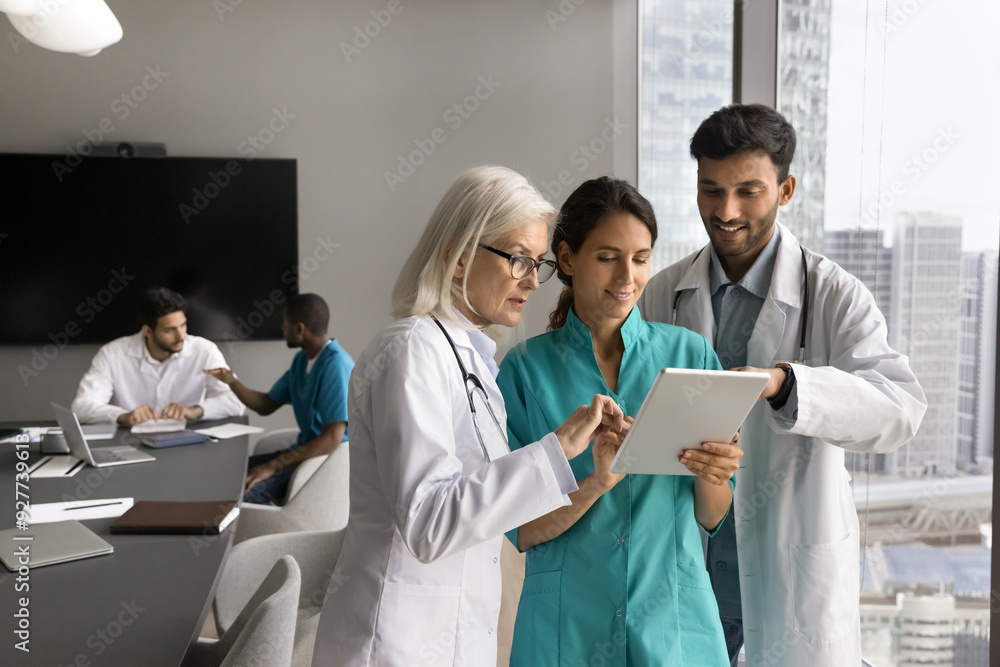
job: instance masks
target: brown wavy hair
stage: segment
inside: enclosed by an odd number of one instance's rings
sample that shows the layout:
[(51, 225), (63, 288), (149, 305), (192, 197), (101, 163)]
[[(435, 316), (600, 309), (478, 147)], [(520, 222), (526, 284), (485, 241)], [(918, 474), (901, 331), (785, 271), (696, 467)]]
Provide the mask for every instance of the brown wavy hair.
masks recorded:
[(561, 207), (551, 243), (551, 251), (556, 258), (558, 279), (565, 285), (556, 306), (549, 316), (549, 331), (560, 328), (565, 325), (569, 311), (574, 302), (572, 277), (566, 274), (558, 260), (560, 243), (566, 242), (572, 254), (578, 252), (590, 234), (607, 214), (622, 213), (632, 215), (648, 228), (653, 245), (657, 238), (657, 224), (652, 205), (628, 181), (605, 176), (585, 181), (569, 196)]

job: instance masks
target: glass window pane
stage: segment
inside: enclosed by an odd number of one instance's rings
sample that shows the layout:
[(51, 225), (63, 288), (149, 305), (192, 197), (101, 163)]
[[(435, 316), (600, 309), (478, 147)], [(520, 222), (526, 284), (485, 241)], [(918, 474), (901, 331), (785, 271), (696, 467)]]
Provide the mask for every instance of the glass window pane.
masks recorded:
[(695, 201), (696, 165), (688, 153), (688, 142), (700, 123), (713, 111), (732, 102), (733, 0), (645, 0), (641, 5), (643, 44), (641, 165), (638, 189), (653, 203), (659, 224), (659, 235), (651, 262), (654, 272), (693, 252), (707, 241)]
[[(997, 281), (1000, 198), (995, 187), (970, 187), (970, 176), (978, 183), (1000, 183), (1000, 167), (995, 158), (1000, 142), (987, 128), (1000, 97), (995, 81), (983, 86), (980, 72), (1000, 70), (1000, 44), (988, 31), (1000, 18), (998, 5), (978, 5), (975, 19), (948, 6), (899, 0), (867, 4), (838, 0), (782, 0), (779, 42), (779, 108), (797, 129), (799, 143), (791, 171), (797, 178), (796, 195), (780, 216), (804, 243), (834, 259), (872, 290), (887, 321), (890, 344), (907, 355), (930, 403), (918, 434), (910, 443), (891, 453), (847, 458), (846, 466), (855, 474), (855, 495), (868, 545), (862, 596), (864, 656), (879, 665), (927, 664), (988, 665)], [(957, 69), (942, 53), (952, 54), (970, 66)]]

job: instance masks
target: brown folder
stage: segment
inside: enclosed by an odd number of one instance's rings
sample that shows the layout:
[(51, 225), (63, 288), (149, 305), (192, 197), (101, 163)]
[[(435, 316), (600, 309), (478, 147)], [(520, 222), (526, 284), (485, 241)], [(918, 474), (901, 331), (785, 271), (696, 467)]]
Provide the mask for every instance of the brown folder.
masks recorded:
[(211, 535), (218, 534), (238, 515), (238, 507), (236, 501), (137, 501), (134, 505), (117, 519), (110, 527), (110, 532), (117, 534), (127, 533), (144, 534), (202, 534)]

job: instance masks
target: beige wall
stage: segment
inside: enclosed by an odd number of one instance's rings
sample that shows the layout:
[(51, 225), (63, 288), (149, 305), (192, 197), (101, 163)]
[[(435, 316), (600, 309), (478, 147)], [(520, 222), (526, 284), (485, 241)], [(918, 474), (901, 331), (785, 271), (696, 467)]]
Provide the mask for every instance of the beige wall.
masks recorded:
[[(173, 156), (245, 156), (240, 145), (268, 125), (276, 109), (293, 116), (259, 156), (299, 159), (299, 259), (314, 255), (320, 237), (340, 245), (300, 286), (325, 296), (333, 311), (332, 333), (356, 356), (374, 332), (389, 320), (388, 301), (393, 281), (439, 197), (460, 171), (481, 163), (499, 163), (520, 170), (540, 185), (557, 183), (561, 171), (572, 186), (605, 172), (636, 179), (637, 71), (636, 1), (532, 2), (521, 0), (411, 2), (404, 0), (388, 14), (389, 0), (327, 2), (319, 0), (275, 2), (176, 0), (165, 2), (108, 0), (124, 28), (124, 40), (92, 58), (59, 54), (11, 41), (9, 23), (0, 18), (0, 152), (62, 152), (84, 140), (84, 131), (115, 125), (107, 140), (164, 142)], [(0, 419), (50, 418), (49, 399), (67, 404), (97, 347), (84, 345), (65, 349), (25, 386), (16, 369), (31, 360), (32, 347), (0, 347)], [(223, 345), (223, 353), (247, 384), (264, 389), (287, 367), (292, 355), (281, 342)], [(439, 128), (446, 138), (414, 173), (390, 190), (384, 174)], [(528, 333), (540, 332), (557, 290), (550, 285), (529, 302)], [(578, 149), (600, 138), (608, 119), (628, 126), (593, 161)], [(392, 20), (347, 60), (343, 49), (373, 17)], [(290, 410), (258, 422), (270, 428), (295, 424)], [(469, 101), (467, 119), (447, 111), (478, 91), (482, 99)], [(558, 206), (568, 192), (542, 188)], [(41, 248), (38, 261), (59, 261)], [(147, 67), (161, 71), (158, 81), (148, 75)], [(134, 96), (130, 109), (120, 96)], [(79, 232), (99, 235), (99, 227)]]

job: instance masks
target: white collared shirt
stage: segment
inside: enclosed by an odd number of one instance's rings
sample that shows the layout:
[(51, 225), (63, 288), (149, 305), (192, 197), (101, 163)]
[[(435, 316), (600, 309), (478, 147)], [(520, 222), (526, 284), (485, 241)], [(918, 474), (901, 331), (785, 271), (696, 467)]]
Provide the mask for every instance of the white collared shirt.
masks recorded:
[(205, 419), (217, 419), (242, 414), (245, 408), (228, 386), (201, 371), (205, 369), (228, 367), (219, 348), (209, 340), (188, 334), (183, 348), (157, 367), (149, 361), (144, 337), (142, 332), (117, 339), (101, 347), (81, 381), (72, 408), (82, 423), (113, 422), (122, 414), (146, 403), (159, 410), (171, 403), (202, 406)]

